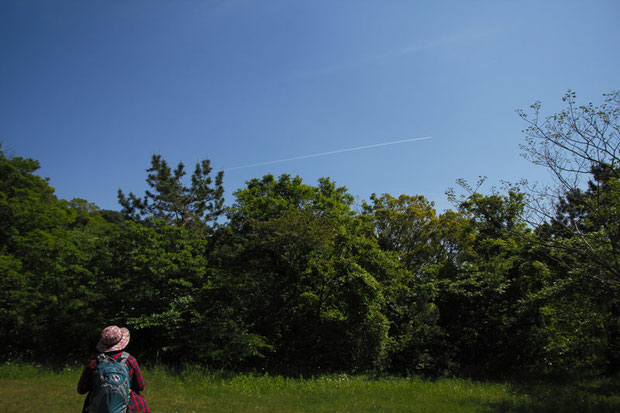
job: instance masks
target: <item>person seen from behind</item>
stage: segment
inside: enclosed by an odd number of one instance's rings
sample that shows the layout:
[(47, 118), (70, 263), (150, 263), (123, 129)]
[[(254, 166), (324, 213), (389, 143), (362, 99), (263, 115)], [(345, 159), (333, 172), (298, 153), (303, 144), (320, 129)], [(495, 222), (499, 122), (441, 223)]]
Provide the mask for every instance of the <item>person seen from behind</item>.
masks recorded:
[(150, 412), (149, 408), (144, 397), (140, 393), (145, 389), (145, 382), (136, 359), (124, 350), (129, 343), (130, 335), (128, 328), (120, 328), (113, 325), (102, 330), (99, 341), (96, 347), (98, 355), (90, 360), (85, 367), (78, 383), (77, 390), (79, 394), (87, 394), (82, 412), (91, 413), (96, 412), (125, 413)]

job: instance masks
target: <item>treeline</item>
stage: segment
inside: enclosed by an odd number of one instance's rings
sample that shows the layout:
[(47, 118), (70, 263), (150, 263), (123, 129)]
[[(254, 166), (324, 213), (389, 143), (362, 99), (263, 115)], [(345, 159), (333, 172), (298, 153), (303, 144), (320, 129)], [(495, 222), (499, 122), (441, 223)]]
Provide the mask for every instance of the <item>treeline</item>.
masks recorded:
[[(118, 192), (121, 211), (102, 210), (84, 200), (58, 200), (48, 182), (37, 175), (38, 161), (0, 154), (0, 344), (5, 359), (82, 360), (91, 353), (101, 327), (114, 323), (132, 329), (131, 351), (142, 359), (173, 364), (187, 362), (228, 369), (261, 369), (288, 374), (375, 371), (410, 374), (449, 375), (535, 373), (573, 370), (616, 373), (620, 367), (619, 234), (620, 211), (618, 93), (610, 94), (602, 105), (575, 106), (573, 93), (568, 93), (566, 111), (541, 119), (539, 103), (532, 106), (534, 117), (521, 113), (527, 123), (525, 153), (533, 162), (547, 166), (558, 178), (558, 186), (548, 191), (519, 185), (485, 195), (461, 181), (462, 195), (450, 194), (456, 208), (439, 214), (424, 196), (375, 195), (358, 206), (349, 191), (325, 177), (312, 186), (288, 175), (253, 178), (237, 191), (229, 208), (224, 205), (222, 172), (214, 176), (208, 159), (199, 163), (188, 180), (183, 163), (173, 169), (156, 154), (147, 175), (148, 190), (143, 197)], [(582, 185), (569, 178), (583, 176)]]

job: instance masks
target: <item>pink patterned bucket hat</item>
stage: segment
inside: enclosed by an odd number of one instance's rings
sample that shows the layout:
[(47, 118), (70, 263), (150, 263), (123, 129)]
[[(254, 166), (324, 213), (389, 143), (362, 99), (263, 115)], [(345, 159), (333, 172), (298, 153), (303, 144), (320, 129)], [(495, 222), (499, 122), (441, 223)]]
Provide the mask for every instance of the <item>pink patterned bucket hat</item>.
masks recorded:
[(99, 341), (96, 347), (99, 352), (110, 352), (123, 350), (128, 344), (130, 339), (130, 334), (128, 328), (120, 328), (114, 325), (113, 326), (109, 326), (102, 330)]

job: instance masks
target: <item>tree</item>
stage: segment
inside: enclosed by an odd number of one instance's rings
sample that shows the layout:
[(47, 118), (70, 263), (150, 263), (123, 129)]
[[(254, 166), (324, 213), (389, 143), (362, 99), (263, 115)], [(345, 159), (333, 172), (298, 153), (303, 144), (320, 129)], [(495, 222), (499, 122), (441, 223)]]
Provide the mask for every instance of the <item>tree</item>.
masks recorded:
[(463, 183), (466, 189), (473, 192), (458, 204), (458, 214), (446, 213), (441, 223), (449, 226), (441, 232), (449, 237), (443, 244), (449, 246), (455, 252), (446, 255), (447, 259), (434, 269), (439, 291), (437, 301), (441, 315), (439, 324), (452, 339), (454, 361), (467, 371), (490, 374), (506, 373), (512, 369), (520, 369), (535, 362), (540, 344), (530, 342), (531, 331), (536, 322), (537, 312), (528, 301), (528, 295), (538, 287), (532, 280), (538, 277), (542, 266), (536, 264), (535, 256), (528, 254), (528, 238), (531, 232), (520, 220), (523, 204), (523, 194), (511, 190), (506, 196), (497, 193), (482, 195)]
[(618, 122), (620, 115), (620, 90), (604, 95), (606, 99), (602, 105), (596, 107), (592, 104), (577, 106), (575, 93), (569, 90), (562, 99), (569, 106), (557, 114), (541, 118), (542, 103), (537, 102), (532, 105), (533, 114), (529, 115), (521, 110), (517, 111), (519, 115), (529, 126), (524, 130), (526, 142), (522, 147), (525, 157), (536, 165), (540, 165), (548, 169), (561, 187), (562, 192), (567, 192), (573, 189), (579, 189), (584, 177), (591, 177), (594, 166), (609, 165), (611, 173), (616, 179), (620, 178), (619, 170), (620, 162), (620, 126)]
[(147, 180), (150, 190), (146, 190), (144, 198), (140, 198), (131, 193), (127, 197), (119, 188), (118, 199), (122, 207), (122, 212), (128, 217), (137, 221), (150, 217), (157, 219), (163, 219), (174, 225), (195, 228), (210, 222), (215, 222), (223, 211), (223, 171), (218, 172), (214, 182), (210, 175), (212, 168), (208, 159), (197, 163), (191, 178), (191, 184), (188, 188), (181, 180), (186, 174), (184, 165), (181, 161), (173, 172), (167, 162), (159, 155), (153, 154), (151, 162), (151, 166), (148, 170)]
[(239, 231), (243, 231), (243, 225), (252, 220), (258, 220), (265, 221), (282, 215), (285, 211), (308, 210), (316, 215), (327, 216), (341, 216), (352, 215), (351, 207), (354, 200), (345, 187), (336, 187), (335, 183), (327, 178), (320, 178), (316, 187), (304, 184), (299, 176), (292, 177), (287, 174), (283, 174), (276, 179), (273, 175), (267, 174), (260, 179), (254, 178), (247, 182), (246, 188), (235, 193), (236, 201), (233, 207), (228, 212), (232, 227)]
[[(84, 343), (82, 339), (103, 314), (97, 311), (96, 294), (91, 288), (95, 282), (95, 271), (92, 265), (94, 256), (99, 252), (98, 241), (106, 232), (106, 223), (100, 215), (97, 207), (83, 200), (75, 199), (71, 201), (58, 200), (48, 182), (34, 173), (40, 168), (36, 160), (17, 157), (8, 159), (0, 150), (0, 250), (0, 336), (6, 356), (39, 357), (49, 354), (62, 354), (71, 358), (71, 352), (80, 353), (88, 343)], [(67, 339), (76, 344), (68, 351), (65, 346)]]
[(414, 372), (431, 375), (445, 374), (449, 368), (451, 355), (446, 349), (446, 342), (444, 333), (438, 325), (439, 309), (435, 303), (437, 290), (435, 280), (429, 276), (429, 268), (444, 260), (440, 222), (431, 203), (422, 196), (401, 195), (397, 198), (385, 193), (380, 197), (372, 193), (370, 200), (372, 204), (363, 204), (363, 215), (370, 220), (373, 230), (373, 235), (386, 255), (396, 258), (402, 267), (389, 279), (382, 280), (385, 303), (382, 310), (390, 322), (389, 337), (389, 353), (390, 369), (404, 373)]
[(262, 356), (267, 367), (288, 372), (320, 372), (338, 370), (354, 371), (380, 367), (385, 355), (387, 336), (387, 321), (381, 312), (383, 299), (381, 280), (390, 279), (397, 264), (384, 255), (373, 240), (366, 237), (368, 230), (350, 209), (352, 198), (343, 187), (337, 187), (328, 179), (321, 179), (317, 186), (304, 185), (300, 178), (283, 175), (278, 178), (269, 175), (249, 181), (246, 187), (236, 192), (236, 201), (228, 213), (230, 219), (229, 238), (219, 247), (220, 252), (230, 251), (222, 265), (229, 271), (229, 291), (234, 292), (246, 325), (251, 326), (250, 332), (260, 335), (270, 347)]
[[(519, 110), (520, 115), (529, 125), (525, 130), (524, 156), (535, 164), (547, 168), (555, 179), (557, 186), (533, 192), (528, 203), (533, 216), (538, 218), (535, 241), (548, 248), (548, 258), (556, 269), (556, 290), (563, 292), (563, 303), (566, 297), (573, 297), (573, 303), (561, 305), (567, 315), (564, 324), (587, 339), (597, 332), (593, 326), (605, 325), (607, 370), (612, 373), (620, 370), (620, 266), (620, 137), (620, 91), (605, 95), (605, 102), (599, 106), (591, 104), (577, 106), (575, 92), (569, 91), (563, 98), (568, 107), (557, 114), (540, 118), (541, 104), (537, 102), (531, 106), (533, 116)], [(592, 308), (585, 322), (576, 327), (569, 314), (576, 308)], [(585, 343), (582, 347), (594, 348), (587, 340), (572, 340)], [(577, 346), (561, 350), (566, 353)]]
[[(526, 142), (523, 146), (524, 156), (535, 164), (547, 168), (555, 179), (557, 184), (555, 188), (532, 189), (528, 204), (531, 214), (539, 219), (537, 225), (546, 222), (553, 222), (556, 234), (570, 235), (572, 242), (566, 242), (567, 236), (558, 238), (548, 237), (544, 240), (555, 248), (569, 251), (584, 260), (595, 263), (598, 269), (592, 276), (605, 288), (620, 292), (620, 267), (617, 260), (620, 255), (618, 206), (620, 195), (619, 181), (620, 177), (620, 92), (607, 93), (604, 103), (598, 107), (592, 104), (577, 106), (575, 92), (569, 91), (563, 99), (569, 107), (559, 113), (541, 119), (541, 104), (537, 102), (531, 106), (533, 113), (532, 117), (520, 110), (519, 115), (530, 125), (524, 130)], [(585, 222), (596, 223), (595, 227)]]
[(364, 213), (372, 217), (376, 235), (381, 248), (387, 251), (396, 251), (400, 260), (408, 270), (418, 274), (423, 265), (433, 263), (440, 249), (438, 234), (438, 219), (432, 203), (427, 200), (422, 196), (413, 196), (401, 195), (397, 199), (385, 193), (380, 197), (373, 193), (370, 198), (372, 205), (364, 204)]

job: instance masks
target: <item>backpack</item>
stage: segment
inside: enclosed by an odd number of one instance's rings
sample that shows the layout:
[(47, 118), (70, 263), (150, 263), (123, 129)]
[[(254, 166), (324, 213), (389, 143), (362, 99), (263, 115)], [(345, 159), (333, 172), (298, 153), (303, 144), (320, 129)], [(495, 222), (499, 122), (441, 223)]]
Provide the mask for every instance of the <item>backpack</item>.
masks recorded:
[(125, 363), (130, 354), (123, 352), (118, 360), (108, 355), (102, 353), (97, 358), (97, 362), (94, 375), (92, 397), (88, 408), (89, 413), (125, 413), (129, 404), (130, 396), (130, 381), (129, 368)]

